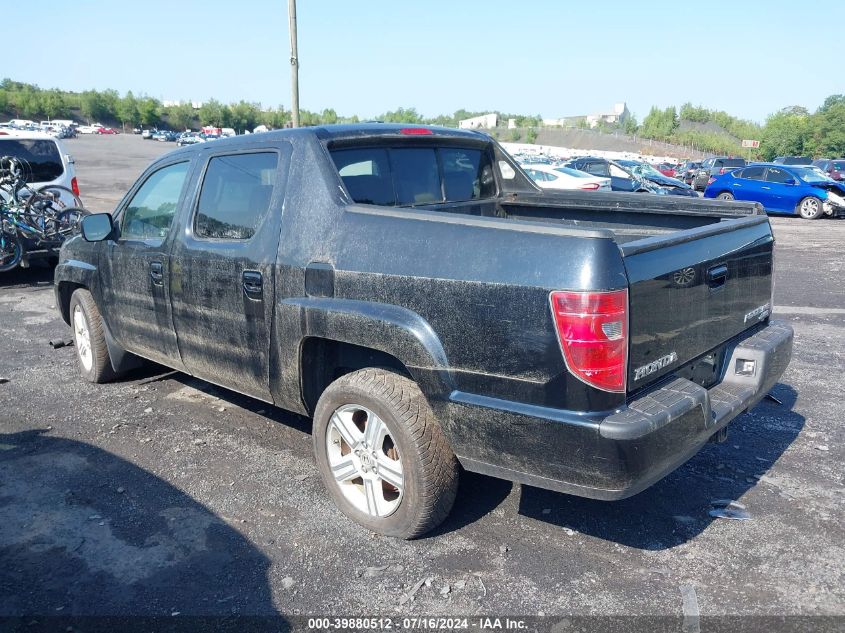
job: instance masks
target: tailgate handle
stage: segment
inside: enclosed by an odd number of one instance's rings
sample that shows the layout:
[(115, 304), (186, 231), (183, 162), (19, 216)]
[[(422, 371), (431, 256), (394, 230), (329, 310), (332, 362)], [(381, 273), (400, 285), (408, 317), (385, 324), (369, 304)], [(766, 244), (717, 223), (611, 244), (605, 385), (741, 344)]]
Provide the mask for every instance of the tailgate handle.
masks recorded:
[(725, 265), (718, 265), (707, 270), (707, 280), (708, 286), (712, 289), (717, 289), (723, 287), (726, 281), (728, 273), (728, 267)]

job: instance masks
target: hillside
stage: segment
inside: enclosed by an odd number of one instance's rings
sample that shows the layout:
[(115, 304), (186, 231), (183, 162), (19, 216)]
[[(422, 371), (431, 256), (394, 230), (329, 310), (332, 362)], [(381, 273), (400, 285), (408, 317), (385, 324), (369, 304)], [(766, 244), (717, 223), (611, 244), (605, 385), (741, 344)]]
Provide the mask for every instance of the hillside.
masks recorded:
[[(631, 152), (644, 155), (669, 156), (679, 159), (702, 158), (705, 154), (692, 148), (624, 134), (620, 132), (605, 132), (576, 128), (547, 128), (535, 128), (536, 137), (534, 144), (585, 150)], [(515, 130), (519, 133), (519, 141), (515, 137), (514, 130), (499, 128), (490, 131), (501, 141), (527, 142), (530, 137), (528, 128)]]

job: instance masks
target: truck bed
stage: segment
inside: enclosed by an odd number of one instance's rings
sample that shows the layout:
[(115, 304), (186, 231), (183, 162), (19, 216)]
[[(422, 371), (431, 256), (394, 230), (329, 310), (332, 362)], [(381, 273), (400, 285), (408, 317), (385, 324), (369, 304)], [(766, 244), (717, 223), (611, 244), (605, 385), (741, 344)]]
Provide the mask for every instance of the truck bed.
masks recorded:
[(601, 193), (573, 191), (547, 192), (537, 194), (522, 194), (506, 196), (496, 201), (489, 201), (435, 205), (426, 208), (439, 211), (553, 224), (596, 231), (605, 231), (620, 245), (648, 238), (668, 235), (751, 216), (765, 216), (761, 206), (754, 203), (718, 201), (636, 193)]

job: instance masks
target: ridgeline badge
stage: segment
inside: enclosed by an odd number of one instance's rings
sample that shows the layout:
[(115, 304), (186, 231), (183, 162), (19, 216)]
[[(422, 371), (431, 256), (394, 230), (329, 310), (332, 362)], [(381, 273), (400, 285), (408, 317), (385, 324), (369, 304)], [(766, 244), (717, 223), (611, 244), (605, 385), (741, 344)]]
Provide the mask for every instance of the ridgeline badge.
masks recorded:
[(669, 354), (658, 359), (652, 362), (635, 369), (634, 377), (634, 381), (637, 381), (656, 372), (661, 369), (666, 367), (678, 360), (678, 355), (674, 351)]
[(744, 323), (748, 322), (755, 319), (759, 321), (764, 319), (769, 316), (770, 312), (770, 305), (771, 304), (767, 303), (753, 310), (745, 315), (744, 319)]

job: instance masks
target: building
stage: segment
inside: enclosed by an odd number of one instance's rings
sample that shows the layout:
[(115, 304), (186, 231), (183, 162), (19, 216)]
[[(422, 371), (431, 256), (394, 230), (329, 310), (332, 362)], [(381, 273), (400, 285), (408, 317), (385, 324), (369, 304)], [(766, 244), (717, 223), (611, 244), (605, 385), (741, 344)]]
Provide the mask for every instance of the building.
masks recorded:
[(458, 121), (460, 129), (478, 129), (483, 128), (487, 129), (496, 128), (498, 121), (498, 115), (495, 113), (492, 113)]
[(613, 110), (609, 112), (591, 114), (586, 116), (586, 120), (590, 127), (595, 127), (601, 122), (612, 124), (620, 124), (630, 117), (630, 113), (625, 102), (614, 104)]
[(613, 109), (609, 112), (602, 112), (586, 115), (571, 116), (554, 119), (543, 119), (543, 125), (549, 127), (578, 127), (585, 124), (594, 129), (601, 122), (612, 124), (623, 124), (631, 115), (625, 102), (614, 104)]

